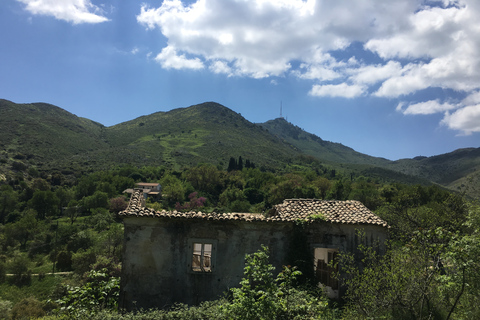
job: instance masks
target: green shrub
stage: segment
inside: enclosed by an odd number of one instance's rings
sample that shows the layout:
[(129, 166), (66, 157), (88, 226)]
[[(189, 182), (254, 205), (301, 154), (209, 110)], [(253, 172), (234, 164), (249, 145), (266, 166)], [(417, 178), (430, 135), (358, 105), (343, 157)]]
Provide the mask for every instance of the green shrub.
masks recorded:
[(31, 273), (30, 266), (31, 262), (24, 254), (17, 253), (9, 264), (8, 268), (13, 275), (12, 280), (13, 283), (19, 286), (28, 285), (31, 283)]
[(29, 297), (24, 299), (20, 301), (12, 308), (11, 313), (11, 320), (22, 319), (29, 319), (41, 317), (46, 315), (46, 314), (42, 307), (42, 303), (33, 297)]
[(87, 250), (88, 248), (92, 247), (95, 243), (95, 239), (92, 233), (88, 230), (84, 230), (72, 235), (70, 241), (68, 241), (67, 246), (67, 250), (72, 252), (76, 252), (81, 249)]
[(6, 265), (1, 259), (0, 262), (0, 284), (4, 282), (5, 282), (6, 278)]
[(70, 286), (66, 285), (66, 294), (60, 299), (55, 302), (59, 305), (58, 313), (67, 315), (76, 318), (82, 316), (89, 317), (97, 313), (102, 310), (116, 310), (118, 306), (118, 300), (120, 288), (120, 279), (115, 277), (110, 277), (105, 270), (97, 271), (93, 270), (88, 274), (85, 285), (78, 287)]
[(101, 271), (105, 272), (108, 276), (113, 277), (120, 277), (121, 271), (121, 264), (113, 257), (108, 257), (101, 255), (100, 255), (96, 257), (96, 262), (91, 265), (91, 270)]
[(82, 275), (91, 270), (91, 265), (95, 263), (97, 259), (96, 257), (96, 253), (94, 252), (93, 248), (89, 248), (91, 249), (85, 250), (81, 249), (72, 255), (72, 268), (74, 272), (80, 275)]
[(114, 214), (108, 211), (107, 209), (103, 208), (97, 208), (92, 210), (92, 215), (89, 220), (90, 225), (97, 231), (102, 231), (109, 228), (108, 227), (114, 222)]
[(5, 300), (0, 300), (0, 320), (5, 320), (9, 319), (12, 307), (12, 302)]
[(252, 254), (246, 255), (244, 273), (244, 278), (240, 281), (241, 288), (232, 288), (233, 299), (232, 303), (225, 306), (225, 311), (230, 318), (239, 319), (308, 319), (325, 318), (329, 314), (327, 299), (320, 293), (313, 294), (305, 290), (301, 290), (296, 287), (296, 278), (302, 274), (296, 268), (284, 267), (282, 272), (278, 274), (277, 279), (273, 278), (274, 267), (268, 263), (268, 247), (263, 247), (262, 249)]
[(68, 271), (72, 269), (72, 253), (69, 251), (60, 251), (57, 256), (56, 266), (58, 270), (64, 271)]

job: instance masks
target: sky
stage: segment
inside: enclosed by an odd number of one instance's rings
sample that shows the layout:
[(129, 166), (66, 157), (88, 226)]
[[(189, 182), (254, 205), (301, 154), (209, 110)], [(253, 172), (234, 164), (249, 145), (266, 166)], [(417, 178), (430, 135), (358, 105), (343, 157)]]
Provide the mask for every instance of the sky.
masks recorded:
[(468, 147), (480, 147), (480, 1), (476, 0), (236, 0), (156, 0), (134, 1), (112, 0), (2, 0), (0, 4), (0, 98), (19, 103), (46, 102), (62, 108), (76, 115), (110, 126), (156, 112), (212, 101), (220, 103), (255, 123), (260, 123), (283, 116), (289, 122), (328, 141), (337, 142), (363, 153), (392, 160), (437, 155)]

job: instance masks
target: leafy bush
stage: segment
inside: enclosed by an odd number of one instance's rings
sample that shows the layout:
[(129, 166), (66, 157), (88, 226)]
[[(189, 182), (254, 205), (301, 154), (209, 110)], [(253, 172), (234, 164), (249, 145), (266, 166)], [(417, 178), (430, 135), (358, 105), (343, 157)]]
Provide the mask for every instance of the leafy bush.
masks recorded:
[(0, 262), (0, 284), (4, 282), (5, 282), (6, 278), (6, 265), (1, 259)]
[(126, 209), (128, 205), (127, 201), (126, 201), (124, 196), (119, 196), (121, 197), (111, 198), (109, 201), (109, 208), (110, 212), (112, 212), (116, 214)]
[(82, 287), (66, 286), (66, 295), (55, 302), (59, 305), (58, 313), (67, 315), (76, 318), (83, 316), (89, 317), (105, 309), (116, 310), (118, 304), (118, 300), (120, 288), (120, 279), (116, 277), (109, 277), (106, 269), (98, 271), (93, 270), (89, 272), (86, 282)]
[(12, 302), (5, 300), (0, 300), (0, 320), (6, 320), (10, 318), (10, 314), (12, 307)]
[(327, 307), (328, 303), (325, 297), (321, 295), (314, 295), (307, 291), (296, 288), (296, 277), (302, 274), (294, 267), (284, 267), (284, 269), (274, 280), (273, 275), (274, 267), (268, 263), (268, 247), (262, 247), (262, 249), (252, 254), (247, 255), (245, 260), (244, 277), (240, 282), (241, 288), (232, 288), (233, 299), (232, 303), (226, 305), (226, 312), (230, 318), (239, 319), (312, 319), (328, 313)]
[(97, 208), (92, 210), (92, 215), (90, 218), (90, 225), (97, 231), (101, 231), (107, 229), (114, 220), (114, 214), (108, 211), (107, 209), (103, 208)]
[(67, 250), (72, 252), (76, 252), (80, 249), (82, 249), (86, 250), (91, 247), (95, 244), (95, 240), (93, 234), (93, 233), (88, 230), (84, 230), (72, 235), (70, 240), (68, 241), (67, 246)]
[(12, 308), (11, 313), (11, 320), (22, 319), (29, 319), (41, 317), (46, 315), (46, 314), (42, 307), (42, 303), (35, 298), (31, 297), (23, 299), (19, 302)]
[(74, 272), (80, 275), (82, 275), (91, 270), (91, 265), (95, 263), (97, 259), (96, 254), (92, 248), (86, 250), (82, 249), (78, 250), (77, 252), (72, 255), (72, 268)]
[(57, 256), (56, 262), (56, 266), (58, 270), (64, 271), (68, 271), (72, 269), (72, 252), (68, 251), (60, 251)]
[(9, 264), (8, 268), (13, 275), (12, 279), (13, 283), (19, 286), (27, 285), (31, 283), (31, 279), (30, 260), (24, 254), (17, 253)]

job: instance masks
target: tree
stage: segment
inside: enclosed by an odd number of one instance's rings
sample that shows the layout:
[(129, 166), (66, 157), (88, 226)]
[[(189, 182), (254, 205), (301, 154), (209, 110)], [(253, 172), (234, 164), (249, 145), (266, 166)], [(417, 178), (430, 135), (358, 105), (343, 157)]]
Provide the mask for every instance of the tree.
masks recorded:
[(55, 190), (55, 194), (59, 201), (59, 205), (60, 207), (64, 207), (68, 206), (69, 202), (73, 200), (75, 196), (74, 191), (71, 189), (67, 189), (63, 187), (60, 187)]
[(71, 200), (68, 204), (68, 206), (63, 210), (64, 215), (68, 217), (71, 223), (72, 226), (81, 212), (81, 208), (76, 200)]
[(5, 220), (8, 214), (16, 208), (17, 200), (18, 202), (18, 197), (16, 193), (11, 186), (7, 185), (3, 185), (1, 186), (0, 187), (0, 223), (5, 223)]
[(125, 210), (127, 208), (128, 204), (124, 196), (119, 196), (121, 197), (111, 198), (109, 201), (109, 210), (114, 213), (117, 214), (121, 211)]
[(13, 275), (13, 281), (16, 285), (20, 286), (25, 285), (29, 285), (31, 282), (31, 272), (30, 267), (31, 263), (27, 256), (18, 252), (17, 252), (12, 260), (9, 264), (8, 268)]
[(54, 192), (47, 190), (49, 191), (36, 190), (33, 195), (32, 199), (29, 202), (30, 207), (34, 209), (37, 213), (38, 219), (44, 219), (48, 216), (55, 216), (58, 212), (58, 207), (60, 202)]
[(239, 156), (237, 169), (240, 171), (244, 170), (243, 169), (243, 160), (241, 156)]
[(219, 196), (219, 200), (220, 204), (226, 207), (227, 207), (233, 202), (237, 200), (242, 201), (246, 200), (246, 198), (243, 192), (243, 191), (238, 188), (234, 187), (228, 187), (228, 188), (224, 190), (222, 194)]
[(161, 181), (162, 189), (162, 197), (166, 203), (167, 207), (173, 207), (177, 202), (182, 203), (185, 199), (186, 188), (180, 179), (175, 176), (171, 174), (168, 174), (163, 177)]
[(104, 192), (99, 191), (95, 191), (93, 195), (85, 197), (82, 202), (83, 202), (83, 207), (87, 210), (91, 211), (92, 209), (99, 208), (108, 208), (108, 194)]
[[(478, 222), (478, 209), (473, 209), (464, 227), (472, 228), (469, 233), (453, 232), (441, 227), (435, 227), (428, 229), (418, 229), (409, 233), (403, 239), (403, 244), (396, 238), (385, 255), (381, 257), (374, 249), (359, 245), (360, 255), (356, 257), (352, 254), (341, 253), (340, 263), (345, 285), (347, 289), (346, 297), (348, 301), (347, 318), (421, 319), (434, 318), (442, 319), (459, 318), (477, 318), (480, 313), (480, 281), (478, 257), (480, 253), (480, 230)], [(360, 260), (364, 266), (357, 267)]]
[(324, 177), (318, 177), (313, 183), (314, 187), (317, 189), (318, 193), (319, 194), (317, 194), (320, 199), (326, 199), (327, 193), (329, 189), (330, 189), (332, 184), (331, 181)]
[(187, 181), (190, 182), (194, 189), (203, 194), (207, 194), (210, 200), (216, 202), (220, 193), (222, 189), (223, 184), (223, 180), (221, 176), (221, 172), (214, 166), (209, 164), (203, 164), (186, 170), (184, 174)]
[(207, 199), (203, 197), (198, 197), (198, 192), (193, 192), (188, 196), (189, 200), (189, 202), (185, 202), (182, 206), (178, 201), (175, 207), (177, 211), (193, 211), (203, 207), (204, 206)]
[(230, 157), (229, 164), (227, 170), (229, 172), (236, 170), (237, 170), (237, 163), (234, 157)]
[(45, 316), (46, 314), (42, 307), (42, 302), (38, 301), (35, 297), (29, 297), (21, 300), (12, 308), (11, 313), (11, 319), (36, 319)]
[(38, 229), (38, 223), (35, 217), (36, 213), (30, 209), (24, 213), (22, 218), (18, 221), (7, 225), (5, 230), (8, 242), (9, 240), (8, 238), (18, 241), (20, 244), (22, 249), (25, 249), (28, 241), (33, 239), (33, 235), (34, 236)]

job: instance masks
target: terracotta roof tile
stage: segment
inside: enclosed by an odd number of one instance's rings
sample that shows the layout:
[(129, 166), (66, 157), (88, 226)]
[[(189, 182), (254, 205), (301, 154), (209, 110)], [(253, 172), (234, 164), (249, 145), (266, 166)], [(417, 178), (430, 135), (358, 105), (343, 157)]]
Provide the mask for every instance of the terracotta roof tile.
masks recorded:
[(312, 199), (287, 199), (281, 204), (275, 206), (267, 215), (250, 213), (226, 213), (180, 212), (175, 210), (171, 211), (156, 211), (150, 208), (145, 207), (145, 201), (141, 190), (132, 194), (128, 207), (125, 211), (120, 212), (120, 215), (125, 217), (130, 216), (169, 218), (197, 219), (214, 220), (233, 220), (273, 222), (277, 221), (290, 222), (302, 220), (307, 222), (324, 221), (333, 223), (356, 224), (372, 224), (387, 227), (387, 223), (372, 212), (360, 202), (352, 200), (344, 201), (331, 201)]

